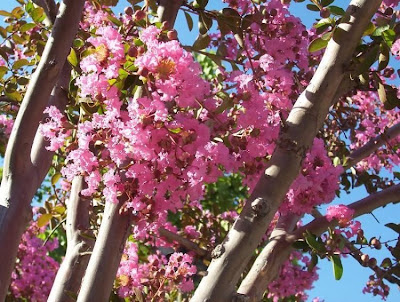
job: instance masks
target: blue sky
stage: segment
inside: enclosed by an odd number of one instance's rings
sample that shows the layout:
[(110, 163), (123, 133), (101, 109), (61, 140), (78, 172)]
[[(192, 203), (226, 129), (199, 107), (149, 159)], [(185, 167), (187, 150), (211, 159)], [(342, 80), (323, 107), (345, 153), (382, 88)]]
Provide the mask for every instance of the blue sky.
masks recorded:
[[(362, 267), (352, 257), (343, 259), (344, 271), (342, 279), (339, 282), (334, 279), (330, 262), (326, 260), (320, 260), (319, 264), (320, 268), (319, 272), (320, 278), (315, 284), (315, 288), (309, 292), (310, 300), (315, 297), (319, 297), (325, 300), (325, 302), (345, 302), (349, 301), (362, 302), (374, 302), (381, 301), (381, 298), (362, 294), (362, 289), (371, 273), (370, 269)], [(388, 240), (396, 238), (396, 233), (385, 227), (384, 224), (391, 222), (400, 223), (399, 212), (392, 204), (383, 209), (379, 209), (373, 213), (377, 220), (371, 215), (366, 215), (359, 219), (365, 231), (367, 238), (374, 236), (381, 236), (382, 241)], [(176, 22), (176, 27), (179, 37), (183, 44), (190, 44), (196, 39), (198, 32), (196, 26), (197, 22), (194, 18), (194, 28), (192, 32), (188, 31), (185, 18), (181, 11)], [(302, 3), (293, 3), (291, 7), (291, 12), (300, 18), (309, 27), (318, 16), (318, 13), (314, 13), (305, 9), (305, 4), (310, 3), (306, 1)], [(347, 204), (358, 200), (368, 195), (363, 188), (358, 188), (348, 195), (342, 194), (341, 198), (335, 200), (335, 203), (342, 203)], [(16, 6), (17, 2), (13, 0), (0, 0), (0, 10), (9, 10)], [(392, 286), (390, 295), (387, 301), (392, 302), (396, 302), (400, 301), (400, 291), (394, 286)], [(222, 0), (211, 0), (213, 10), (222, 8)], [(345, 0), (335, 0), (334, 5), (344, 7), (351, 1)], [(127, 2), (122, 0), (117, 9), (122, 11)], [(382, 259), (388, 254), (382, 255), (383, 248), (376, 256), (378, 259)], [(366, 248), (365, 252), (374, 255), (374, 252)], [(323, 214), (326, 210), (322, 209)]]

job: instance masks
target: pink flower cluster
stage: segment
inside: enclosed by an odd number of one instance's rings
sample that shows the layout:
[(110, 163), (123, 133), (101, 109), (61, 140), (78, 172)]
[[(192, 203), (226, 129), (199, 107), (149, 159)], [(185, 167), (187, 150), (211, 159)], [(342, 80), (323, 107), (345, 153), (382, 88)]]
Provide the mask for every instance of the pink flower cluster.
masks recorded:
[(342, 225), (347, 225), (352, 219), (354, 214), (354, 210), (349, 208), (345, 205), (341, 204), (337, 205), (333, 205), (327, 208), (326, 217), (328, 221), (333, 221), (331, 220), (335, 219)]
[(31, 224), (23, 235), (19, 247), (17, 256), (18, 260), (15, 269), (12, 274), (11, 279), (12, 277), (10, 288), (11, 293), (16, 299), (29, 297), (29, 301), (36, 302), (46, 301), (49, 294), (56, 274), (60, 264), (47, 254), (58, 247), (58, 240), (56, 239), (47, 241), (43, 246), (43, 241), (36, 236), (41, 232), (35, 221)]
[(119, 296), (124, 298), (132, 296), (135, 296), (135, 289), (143, 291), (145, 287), (147, 292), (146, 301), (150, 301), (155, 295), (163, 292), (165, 293), (177, 290), (184, 292), (188, 292), (194, 289), (193, 282), (191, 278), (196, 272), (196, 267), (192, 265), (193, 259), (190, 255), (181, 253), (173, 253), (169, 258), (159, 253), (148, 255), (147, 262), (139, 263), (138, 250), (137, 244), (129, 242), (126, 247), (120, 266), (117, 273), (117, 280), (119, 285), (118, 290)]
[(318, 279), (317, 268), (315, 267), (310, 271), (306, 270), (310, 261), (309, 257), (303, 255), (297, 251), (293, 251), (288, 260), (282, 265), (279, 277), (268, 285), (268, 298), (272, 299), (272, 301), (276, 302), (285, 297), (295, 296), (296, 301), (306, 301), (308, 296), (305, 291), (313, 288), (312, 284)]
[(2, 129), (4, 133), (7, 137), (11, 134), (12, 128), (14, 124), (14, 120), (11, 118), (3, 114), (1, 114), (0, 117), (0, 129)]
[[(349, 106), (357, 109), (357, 119), (361, 121), (359, 127), (355, 130), (355, 134), (350, 145), (351, 149), (358, 149), (377, 136), (383, 133), (388, 128), (396, 124), (400, 118), (400, 110), (396, 108), (389, 110), (384, 109), (383, 105), (376, 93), (372, 92), (359, 92), (351, 98), (352, 102)], [(383, 167), (391, 171), (394, 166), (400, 165), (400, 151), (393, 147), (400, 144), (400, 140), (398, 137), (391, 140), (368, 157), (358, 163), (357, 167), (360, 171), (365, 170), (373, 169), (378, 173)]]
[(322, 139), (315, 139), (312, 148), (306, 157), (303, 163), (301, 172), (292, 185), (287, 194), (284, 202), (280, 208), (280, 213), (285, 213), (292, 212), (300, 215), (304, 213), (310, 213), (314, 207), (322, 204), (331, 202), (335, 196), (335, 191), (339, 189), (339, 177), (343, 170), (341, 166), (334, 167), (331, 160), (327, 155)]
[(383, 3), (388, 6), (394, 7), (398, 5), (400, 1), (400, 0), (383, 0)]
[(58, 108), (54, 106), (49, 106), (51, 107), (46, 108), (44, 112), (46, 114), (48, 114), (48, 118), (47, 122), (40, 125), (39, 128), (40, 133), (50, 141), (50, 145), (45, 148), (48, 150), (53, 151), (57, 150), (63, 146), (64, 146), (65, 142), (70, 135), (71, 131), (64, 128), (65, 122), (66, 124), (66, 119), (64, 115), (60, 112)]

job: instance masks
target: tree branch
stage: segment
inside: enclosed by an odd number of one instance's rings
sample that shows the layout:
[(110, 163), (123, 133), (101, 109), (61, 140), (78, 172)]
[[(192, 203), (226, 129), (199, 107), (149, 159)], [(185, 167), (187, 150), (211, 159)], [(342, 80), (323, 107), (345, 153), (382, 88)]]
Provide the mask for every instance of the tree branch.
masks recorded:
[[(39, 174), (31, 173), (35, 170), (35, 166), (31, 161), (31, 149), (36, 131), (54, 86), (57, 82), (79, 24), (81, 14), (85, 0), (63, 0), (52, 33), (48, 40), (38, 67), (33, 75), (18, 113), (6, 150), (4, 161), (3, 177), (0, 190), (0, 243), (0, 255), (3, 265), (0, 271), (0, 301), (4, 300), (6, 294), (18, 247), (19, 240), (31, 216), (30, 202), (42, 180), (38, 178)], [(23, 185), (25, 190), (20, 190)]]
[(77, 296), (89, 259), (90, 252), (92, 251), (94, 240), (90, 239), (89, 208), (90, 204), (89, 200), (84, 199), (80, 194), (85, 184), (82, 176), (76, 176), (72, 183), (71, 193), (69, 201), (67, 204), (67, 222), (66, 226), (67, 242), (67, 250), (61, 266), (58, 272), (47, 302), (71, 302), (75, 301), (70, 294)]
[[(90, 302), (94, 301), (99, 302), (108, 301), (115, 277), (125, 245), (126, 240), (129, 234), (131, 220), (129, 215), (124, 215), (119, 213), (125, 197), (121, 197), (118, 204), (106, 203), (103, 219), (100, 228), (99, 234), (95, 244), (81, 288), (77, 301), (80, 302)], [(158, 15), (161, 21), (169, 21), (172, 28), (181, 2), (176, 0), (172, 6), (169, 1), (162, 1), (163, 8)], [(143, 91), (138, 89), (136, 97), (140, 96)], [(178, 7), (175, 3), (179, 3)]]
[(378, 8), (381, 2), (380, 0), (353, 0), (341, 22), (335, 30), (335, 34), (329, 43), (320, 65), (306, 90), (302, 93), (292, 109), (286, 122), (286, 126), (280, 134), (276, 148), (265, 172), (259, 181), (241, 213), (222, 244), (218, 248), (217, 258), (213, 259), (208, 269), (208, 273), (202, 280), (191, 302), (216, 301), (223, 302), (232, 300), (236, 285), (247, 264), (265, 232), (291, 184), (298, 174), (300, 170), (302, 160), (327, 115), (332, 99), (335, 95), (351, 60), (354, 51), (371, 18)]
[(193, 242), (179, 235), (169, 231), (168, 230), (164, 228), (160, 228), (159, 230), (159, 234), (163, 237), (165, 237), (169, 242), (175, 241), (179, 243), (182, 246), (191, 251), (193, 251), (198, 255), (202, 257), (206, 257), (209, 254), (207, 250), (203, 249)]
[(389, 141), (397, 137), (400, 133), (400, 122), (391, 127), (386, 129), (383, 133), (373, 138), (364, 145), (358, 149), (354, 150), (349, 156), (347, 161), (345, 165), (346, 168), (353, 166), (357, 163), (363, 159), (367, 157)]
[[(347, 206), (355, 211), (353, 216), (354, 218), (365, 214), (370, 213), (377, 208), (384, 206), (390, 203), (395, 203), (400, 201), (400, 184), (398, 184), (378, 192), (370, 195), (363, 199), (362, 199)], [(292, 242), (302, 237), (305, 232), (308, 231), (316, 235), (320, 235), (329, 227), (333, 227), (337, 226), (337, 221), (333, 220), (330, 223), (325, 216), (314, 219), (312, 222), (311, 222), (295, 231), (290, 237)]]
[[(262, 298), (263, 293), (267, 290), (268, 284), (275, 279), (283, 262), (286, 260), (292, 249), (288, 248), (287, 236), (294, 230), (286, 228), (283, 231), (282, 229), (277, 233), (273, 232), (270, 237), (270, 241), (257, 258), (251, 269), (239, 287), (238, 293), (246, 295), (250, 297), (250, 301), (257, 301)], [(346, 168), (352, 166), (375, 151), (387, 141), (394, 138), (400, 134), (400, 123), (399, 123), (386, 130), (384, 133), (372, 139), (362, 147), (356, 150), (349, 156), (349, 160), (346, 164)], [(318, 219), (323, 219), (323, 217), (318, 211), (312, 215)]]
[(158, 15), (161, 22), (167, 22), (168, 26), (172, 29), (175, 23), (176, 18), (179, 10), (183, 2), (183, 0), (160, 0), (159, 5), (157, 11), (157, 15)]
[(372, 265), (369, 263), (366, 264), (361, 258), (362, 254), (359, 249), (358, 249), (346, 238), (342, 235), (341, 236), (341, 240), (345, 241), (345, 245), (349, 250), (352, 257), (363, 266), (367, 266), (376, 273), (377, 276), (381, 276), (385, 279), (394, 284), (396, 284), (400, 286), (400, 281), (396, 278), (395, 278), (390, 274), (388, 274), (378, 266), (376, 265)]
[[(270, 282), (273, 281), (279, 272), (281, 266), (287, 259), (293, 249), (292, 244), (297, 240), (303, 237), (304, 233), (308, 231), (316, 235), (320, 235), (330, 227), (337, 227), (337, 221), (333, 220), (329, 222), (324, 216), (320, 216), (311, 222), (297, 230), (292, 235), (283, 230), (279, 230), (275, 231), (271, 234), (270, 241), (257, 258), (252, 268), (240, 286), (238, 293), (245, 296), (251, 301), (259, 301), (267, 289)], [(384, 206), (392, 202), (399, 200), (400, 190), (400, 185), (396, 185), (367, 197), (359, 201), (350, 204), (349, 208), (355, 209), (354, 218), (373, 211), (377, 208)]]
[(124, 249), (126, 240), (130, 232), (130, 215), (120, 215), (121, 203), (111, 203), (107, 202), (105, 206), (103, 217), (98, 236), (91, 256), (89, 262), (77, 301), (80, 302), (85, 302), (98, 301), (96, 302), (108, 301), (115, 277)]

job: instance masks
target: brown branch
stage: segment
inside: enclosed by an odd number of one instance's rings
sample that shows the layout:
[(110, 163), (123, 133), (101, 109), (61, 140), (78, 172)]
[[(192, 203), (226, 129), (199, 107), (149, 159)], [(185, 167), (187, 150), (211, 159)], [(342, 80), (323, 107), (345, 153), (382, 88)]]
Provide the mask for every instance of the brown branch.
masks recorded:
[(201, 257), (207, 257), (209, 253), (208, 252), (208, 251), (200, 247), (195, 243), (186, 238), (183, 237), (177, 234), (167, 230), (164, 228), (160, 228), (159, 230), (159, 234), (163, 237), (164, 237), (170, 242), (175, 241), (187, 249), (194, 252)]
[(82, 197), (80, 193), (85, 185), (83, 176), (76, 176), (72, 183), (71, 193), (70, 198), (67, 204), (67, 222), (66, 226), (67, 244), (67, 251), (56, 277), (47, 302), (71, 302), (75, 301), (70, 294), (77, 296), (90, 256), (88, 257), (92, 250), (94, 241), (90, 232), (89, 213), (90, 202)]
[(357, 163), (363, 159), (367, 157), (389, 141), (397, 137), (400, 133), (400, 123), (398, 123), (389, 128), (385, 129), (383, 133), (370, 140), (364, 145), (358, 149), (354, 150), (349, 156), (345, 165), (346, 168), (353, 166)]
[(281, 133), (275, 150), (264, 174), (260, 179), (238, 218), (222, 244), (218, 248), (218, 252), (209, 267), (207, 275), (203, 278), (194, 295), (191, 302), (216, 301), (223, 302), (233, 300), (236, 285), (255, 249), (264, 235), (275, 213), (282, 201), (291, 184), (299, 173), (304, 156), (324, 121), (328, 112), (332, 99), (336, 94), (346, 72), (346, 67), (350, 63), (354, 51), (364, 31), (380, 4), (382, 0), (353, 0), (341, 22), (335, 30), (333, 37), (330, 41), (320, 64), (314, 76), (306, 90), (302, 93), (292, 109)]
[(35, 166), (31, 161), (31, 147), (44, 109), (48, 102), (52, 90), (57, 82), (79, 24), (81, 14), (85, 0), (64, 0), (61, 4), (59, 13), (50, 36), (46, 45), (38, 67), (33, 75), (24, 98), (21, 104), (7, 147), (4, 160), (3, 177), (0, 190), (0, 258), (3, 264), (0, 273), (0, 300), (3, 301), (6, 294), (18, 247), (19, 240), (31, 216), (30, 202), (42, 180), (35, 171)]
[(346, 238), (342, 235), (340, 235), (341, 239), (345, 242), (345, 245), (348, 249), (349, 250), (352, 257), (363, 266), (367, 266), (372, 270), (374, 271), (377, 276), (381, 276), (382, 277), (391, 283), (396, 284), (400, 286), (400, 281), (396, 278), (394, 278), (391, 274), (387, 274), (387, 272), (381, 269), (379, 266), (368, 263), (366, 264), (362, 259), (362, 254), (359, 249), (358, 249)]

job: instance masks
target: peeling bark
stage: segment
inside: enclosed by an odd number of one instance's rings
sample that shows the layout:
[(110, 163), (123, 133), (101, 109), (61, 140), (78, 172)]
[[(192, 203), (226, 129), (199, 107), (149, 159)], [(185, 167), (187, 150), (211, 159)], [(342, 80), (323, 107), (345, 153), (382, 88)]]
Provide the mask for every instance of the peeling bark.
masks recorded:
[[(299, 172), (302, 160), (326, 117), (332, 99), (335, 95), (346, 72), (346, 67), (350, 62), (353, 52), (370, 20), (380, 5), (381, 0), (352, 0), (342, 21), (337, 28), (333, 37), (330, 41), (320, 64), (314, 76), (306, 90), (301, 94), (290, 113), (283, 130), (280, 134), (276, 149), (270, 161), (263, 177), (261, 177), (246, 205), (222, 244), (225, 251), (221, 257), (213, 260), (208, 269), (208, 273), (202, 280), (191, 301), (195, 302), (214, 301), (223, 302), (232, 300), (235, 292), (235, 287), (251, 256), (265, 232), (291, 184)], [(251, 205), (258, 197), (267, 200), (269, 211), (265, 217), (254, 211)]]

